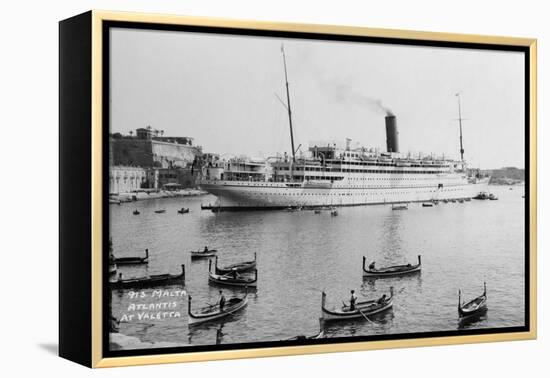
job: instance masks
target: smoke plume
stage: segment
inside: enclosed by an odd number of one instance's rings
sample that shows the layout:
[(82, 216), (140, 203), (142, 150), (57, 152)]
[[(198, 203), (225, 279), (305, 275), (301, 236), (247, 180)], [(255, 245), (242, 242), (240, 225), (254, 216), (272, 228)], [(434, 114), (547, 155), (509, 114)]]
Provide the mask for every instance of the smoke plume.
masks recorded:
[(378, 114), (381, 114), (389, 116), (393, 116), (395, 114), (389, 108), (382, 103), (382, 100), (367, 96), (355, 90), (350, 84), (338, 83), (331, 83), (329, 90), (333, 95), (336, 101), (356, 104), (356, 105), (365, 107)]

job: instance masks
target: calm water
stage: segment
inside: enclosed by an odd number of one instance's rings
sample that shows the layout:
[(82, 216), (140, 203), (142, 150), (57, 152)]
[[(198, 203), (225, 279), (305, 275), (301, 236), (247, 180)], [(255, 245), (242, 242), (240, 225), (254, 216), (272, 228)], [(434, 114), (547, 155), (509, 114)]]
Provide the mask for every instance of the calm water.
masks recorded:
[[(318, 332), (322, 289), (327, 291), (327, 307), (338, 306), (349, 297), (349, 289), (356, 289), (360, 297), (377, 298), (394, 286), (395, 296), (393, 310), (373, 318), (375, 323), (360, 320), (328, 325), (325, 329), (327, 337), (453, 330), (460, 328), (492, 328), (524, 325), (524, 187), (490, 187), (500, 200), (442, 204), (424, 209), (420, 204), (411, 204), (408, 211), (392, 211), (390, 206), (376, 206), (341, 208), (337, 217), (331, 217), (329, 213), (316, 214), (312, 211), (292, 212), (277, 211), (271, 212), (214, 213), (200, 210), (200, 203), (214, 203), (214, 196), (152, 200), (110, 207), (114, 251), (117, 257), (139, 255), (149, 247), (150, 259), (148, 266), (118, 268), (126, 277), (179, 271), (180, 264), (186, 264), (185, 290), (192, 295), (194, 307), (217, 301), (219, 287), (208, 286), (208, 260), (192, 262), (188, 251), (205, 247), (217, 248), (221, 265), (252, 259), (254, 251), (258, 257), (258, 289), (249, 296), (248, 308), (223, 323), (223, 343), (235, 343), (280, 340), (302, 334), (312, 335)], [(147, 342), (170, 342), (180, 344), (214, 344), (221, 323), (207, 323), (189, 330), (187, 323), (187, 298), (180, 298), (177, 306), (183, 317), (162, 320), (127, 323), (121, 323), (120, 332)], [(413, 276), (372, 280), (362, 279), (362, 255), (382, 266), (408, 262), (415, 263), (417, 254), (422, 254), (422, 273)], [(483, 281), (487, 281), (489, 310), (486, 316), (470, 324), (459, 324), (457, 312), (457, 292), (460, 287), (466, 300), (483, 293)], [(114, 291), (112, 297), (113, 314), (119, 318), (130, 302), (127, 291)], [(226, 298), (244, 293), (241, 289), (224, 288)], [(191, 208), (191, 214), (179, 215), (176, 211), (183, 206)], [(166, 214), (155, 214), (154, 209), (167, 209)], [(137, 216), (131, 214), (135, 207), (142, 213)], [(159, 302), (142, 299), (133, 303)]]

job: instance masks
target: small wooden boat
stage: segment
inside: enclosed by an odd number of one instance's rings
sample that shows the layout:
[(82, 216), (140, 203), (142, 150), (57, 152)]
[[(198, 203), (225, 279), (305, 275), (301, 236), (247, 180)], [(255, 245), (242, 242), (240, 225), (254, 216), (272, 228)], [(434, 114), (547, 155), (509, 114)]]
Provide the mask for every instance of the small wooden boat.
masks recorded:
[(236, 263), (223, 267), (218, 266), (218, 256), (215, 257), (215, 273), (219, 275), (230, 273), (234, 271), (241, 273), (245, 272), (250, 271), (256, 268), (256, 253), (254, 253), (254, 260)]
[(445, 199), (441, 202), (446, 203), (450, 202), (449, 201), (448, 199)]
[(254, 272), (253, 278), (248, 275), (241, 275), (236, 271), (234, 270), (229, 273), (221, 274), (212, 273), (211, 269), (212, 265), (212, 259), (209, 262), (209, 283), (224, 285), (228, 286), (251, 287), (256, 287), (258, 274), (256, 269)]
[(480, 200), (485, 200), (489, 199), (489, 195), (485, 192), (481, 192), (474, 196), (473, 199)]
[(458, 295), (458, 310), (459, 316), (463, 318), (477, 315), (481, 315), (487, 311), (487, 301), (486, 288), (486, 284), (484, 281), (484, 290), (483, 294), (472, 300), (466, 303), (465, 304), (461, 302), (461, 290), (459, 290)]
[(189, 213), (190, 209), (188, 208), (182, 208), (176, 211), (180, 214), (184, 214)]
[(133, 211), (133, 215), (139, 215), (140, 213), (137, 209)]
[(408, 210), (408, 205), (406, 204), (396, 204), (392, 205), (392, 210)]
[(325, 321), (347, 320), (360, 318), (364, 319), (368, 319), (368, 316), (380, 313), (390, 309), (393, 304), (393, 287), (390, 287), (390, 296), (388, 297), (383, 296), (377, 300), (369, 300), (355, 303), (355, 309), (351, 310), (350, 306), (345, 304), (339, 309), (330, 310), (326, 308), (326, 293), (322, 291), (322, 316)]
[(162, 209), (158, 210), (153, 211), (158, 214), (161, 214), (166, 212), (166, 211), (165, 209)]
[(431, 202), (424, 202), (423, 204), (422, 202), (422, 207), (433, 207), (433, 203)]
[(297, 212), (302, 210), (302, 207), (300, 206), (290, 206), (286, 208), (285, 211), (290, 212)]
[(398, 265), (385, 267), (377, 269), (374, 266), (374, 262), (369, 265), (369, 267), (366, 267), (366, 258), (367, 257), (363, 256), (363, 277), (388, 277), (392, 276), (408, 274), (417, 272), (421, 271), (421, 255), (418, 255), (418, 263), (413, 265), (413, 264)]
[(182, 269), (180, 274), (163, 274), (140, 277), (125, 279), (122, 277), (122, 273), (119, 273), (118, 280), (110, 282), (111, 288), (115, 289), (136, 288), (152, 287), (155, 286), (172, 284), (185, 282), (185, 266), (183, 263), (180, 268)]
[(324, 320), (323, 318), (319, 318), (319, 331), (317, 334), (311, 335), (299, 335), (283, 340), (284, 341), (302, 340), (306, 340), (321, 339), (325, 337), (324, 326)]
[(144, 264), (148, 263), (149, 254), (148, 249), (145, 249), (145, 257), (140, 257), (136, 256), (132, 257), (126, 257), (114, 258), (113, 262), (119, 265), (127, 265)]
[(212, 250), (202, 251), (191, 251), (191, 259), (198, 259), (208, 257), (214, 257), (217, 252), (217, 250), (215, 249), (210, 249)]
[(325, 338), (325, 334), (324, 330), (322, 330), (318, 333), (314, 335), (301, 335), (295, 336), (291, 338), (285, 339), (284, 341), (306, 340), (320, 339)]
[(313, 211), (315, 212), (313, 213), (317, 214), (321, 214), (321, 210), (319, 209), (317, 209)]
[(188, 296), (188, 323), (190, 326), (195, 325), (209, 321), (212, 321), (224, 318), (242, 309), (248, 304), (247, 291), (244, 296), (240, 298), (236, 297), (230, 298), (226, 303), (222, 311), (220, 310), (219, 303), (214, 305), (210, 305), (199, 309), (197, 312), (193, 313), (192, 308), (192, 297)]
[(498, 197), (492, 193), (490, 193), (488, 199), (491, 200), (498, 200)]

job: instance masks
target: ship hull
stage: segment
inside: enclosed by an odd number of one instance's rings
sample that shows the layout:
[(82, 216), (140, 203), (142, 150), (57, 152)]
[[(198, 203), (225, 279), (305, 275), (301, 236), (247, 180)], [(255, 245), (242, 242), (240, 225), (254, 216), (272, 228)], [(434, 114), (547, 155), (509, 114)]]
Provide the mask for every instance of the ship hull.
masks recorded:
[(369, 187), (339, 186), (314, 188), (308, 187), (290, 187), (285, 183), (206, 180), (201, 181), (200, 188), (216, 196), (218, 200), (211, 210), (226, 211), (253, 210), (274, 210), (295, 207), (315, 208), (329, 206), (354, 206), (433, 201), (435, 200), (472, 198), (481, 192), (487, 191), (488, 178), (475, 183), (465, 183), (446, 186), (434, 185), (407, 187), (407, 186), (383, 188), (377, 187)]

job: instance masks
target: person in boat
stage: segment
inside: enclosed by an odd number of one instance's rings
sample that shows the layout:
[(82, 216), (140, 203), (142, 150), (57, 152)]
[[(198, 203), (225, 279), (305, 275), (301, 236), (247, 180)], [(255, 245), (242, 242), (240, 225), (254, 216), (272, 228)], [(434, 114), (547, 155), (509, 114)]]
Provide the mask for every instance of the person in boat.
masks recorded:
[(234, 267), (231, 271), (231, 277), (234, 279), (240, 278), (240, 276), (236, 269)]
[(374, 262), (370, 262), (372, 263), (368, 266), (369, 270), (375, 270), (375, 262), (373, 261)]
[(350, 311), (355, 311), (356, 307), (355, 305), (356, 303), (358, 298), (357, 297), (354, 290), (351, 290), (350, 305)]
[(221, 289), (219, 292), (220, 295), (219, 304), (220, 311), (223, 311), (226, 301), (225, 297)]
[(386, 302), (386, 295), (384, 294), (383, 293), (382, 297), (379, 298), (377, 302), (378, 304), (382, 304)]
[(110, 332), (113, 333), (118, 333), (119, 331), (119, 326), (120, 322), (117, 318), (112, 315), (110, 315)]
[(207, 253), (208, 252), (208, 248), (209, 247), (205, 246), (203, 252), (203, 253)]

